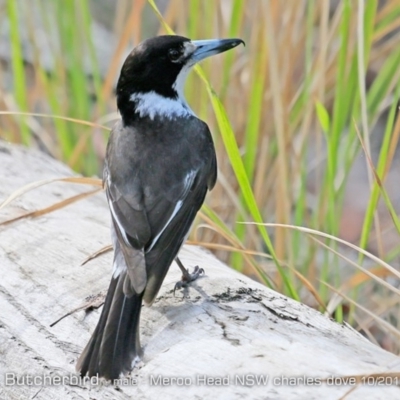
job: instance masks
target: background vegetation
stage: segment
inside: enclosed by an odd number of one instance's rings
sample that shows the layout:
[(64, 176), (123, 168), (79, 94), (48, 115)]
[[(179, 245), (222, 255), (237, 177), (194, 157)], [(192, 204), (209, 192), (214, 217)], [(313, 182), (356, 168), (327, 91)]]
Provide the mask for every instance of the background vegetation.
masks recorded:
[(0, 110), (0, 138), (38, 148), (67, 163), (76, 171), (86, 176), (100, 175), (109, 129), (117, 118), (114, 95), (114, 88), (122, 62), (131, 48), (144, 38), (172, 31), (191, 38), (241, 37), (247, 45), (206, 61), (189, 77), (186, 92), (188, 101), (199, 117), (207, 121), (214, 135), (219, 164), (219, 183), (209, 196), (190, 239), (213, 250), (233, 267), (296, 299), (349, 322), (372, 340), (391, 351), (399, 353), (399, 221), (397, 213), (400, 205), (398, 141), (400, 124), (396, 118), (400, 86), (400, 3), (396, 0), (343, 1), (313, 0), (248, 0), (92, 1), (9, 0), (0, 2), (0, 57), (1, 63)]

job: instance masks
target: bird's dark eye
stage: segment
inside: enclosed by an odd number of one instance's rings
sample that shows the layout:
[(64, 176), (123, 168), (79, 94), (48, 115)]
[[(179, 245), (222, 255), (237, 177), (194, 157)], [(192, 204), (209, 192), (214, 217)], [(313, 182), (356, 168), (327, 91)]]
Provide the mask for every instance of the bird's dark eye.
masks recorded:
[(170, 49), (168, 52), (169, 57), (171, 61), (175, 61), (179, 59), (180, 55), (181, 55), (179, 51), (175, 49)]

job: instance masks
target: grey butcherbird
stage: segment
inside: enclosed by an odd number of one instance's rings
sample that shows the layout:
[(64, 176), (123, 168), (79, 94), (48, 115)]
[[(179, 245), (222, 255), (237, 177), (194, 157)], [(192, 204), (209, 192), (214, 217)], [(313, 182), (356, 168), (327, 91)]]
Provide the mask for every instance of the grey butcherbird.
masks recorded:
[(142, 42), (128, 56), (122, 68), (117, 87), (117, 105), (122, 117), (113, 127), (108, 143), (103, 178), (112, 220), (111, 228), (114, 251), (113, 274), (100, 319), (90, 340), (78, 360), (77, 369), (83, 375), (98, 375), (112, 380), (131, 370), (142, 353), (140, 346), (139, 323), (142, 300), (148, 305), (152, 304), (173, 260), (177, 259), (187, 281), (194, 280), (200, 271), (190, 275), (176, 257), (203, 202), (207, 191), (212, 189), (216, 181), (217, 173), (216, 157), (211, 135), (207, 125), (196, 116), (185, 101), (183, 92), (186, 76), (193, 65), (205, 58), (233, 48), (244, 42), (239, 39), (205, 40), (195, 41), (179, 36), (158, 36)]

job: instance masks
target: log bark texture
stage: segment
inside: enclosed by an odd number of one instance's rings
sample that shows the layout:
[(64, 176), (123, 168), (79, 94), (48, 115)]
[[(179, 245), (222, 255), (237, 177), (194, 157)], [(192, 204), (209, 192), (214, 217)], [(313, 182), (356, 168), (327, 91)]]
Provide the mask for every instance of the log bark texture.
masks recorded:
[[(199, 264), (207, 273), (183, 292), (173, 295), (174, 284), (180, 277), (179, 269), (173, 264), (153, 307), (143, 309), (141, 323), (141, 338), (145, 353), (140, 368), (132, 372), (130, 376), (114, 385), (101, 382), (81, 382), (76, 379), (75, 363), (98, 321), (100, 310), (75, 312), (51, 327), (52, 323), (65, 314), (85, 304), (87, 298), (106, 292), (111, 275), (112, 252), (107, 253), (81, 266), (83, 260), (110, 242), (109, 231), (110, 217), (104, 193), (100, 193), (49, 214), (0, 226), (0, 399), (11, 399), (164, 399), (338, 399), (347, 394), (346, 399), (400, 399), (400, 389), (388, 380), (367, 385), (345, 385), (343, 381), (328, 379), (345, 376), (400, 371), (400, 358), (377, 347), (347, 325), (340, 325), (306, 306), (287, 298), (232, 270), (203, 249), (185, 245), (180, 254), (182, 261), (191, 268)], [(0, 142), (0, 202), (21, 187), (35, 181), (73, 175), (67, 167), (39, 152)], [(52, 183), (25, 194), (0, 211), (0, 222), (90, 190), (88, 186)]]

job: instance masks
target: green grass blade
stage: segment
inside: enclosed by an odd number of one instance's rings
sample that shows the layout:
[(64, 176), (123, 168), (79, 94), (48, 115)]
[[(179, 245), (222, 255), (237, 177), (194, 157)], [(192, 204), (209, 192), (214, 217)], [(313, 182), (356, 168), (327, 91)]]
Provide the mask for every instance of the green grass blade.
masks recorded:
[[(7, 6), (8, 16), (10, 24), (11, 48), (11, 53), (15, 99), (21, 111), (28, 111), (25, 74), (23, 56), (22, 57), (21, 39), (19, 31), (18, 5), (16, 0), (7, 0)], [(25, 123), (20, 124), (22, 142), (26, 145), (29, 145), (31, 140), (29, 130)]]

